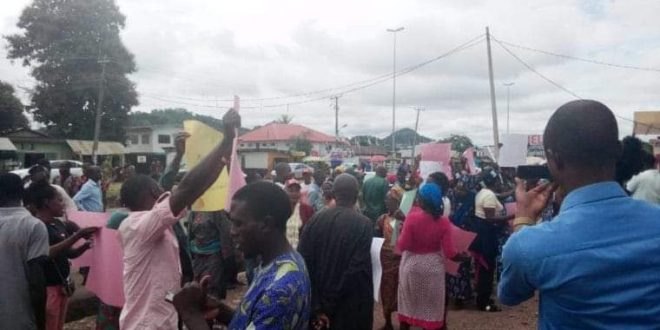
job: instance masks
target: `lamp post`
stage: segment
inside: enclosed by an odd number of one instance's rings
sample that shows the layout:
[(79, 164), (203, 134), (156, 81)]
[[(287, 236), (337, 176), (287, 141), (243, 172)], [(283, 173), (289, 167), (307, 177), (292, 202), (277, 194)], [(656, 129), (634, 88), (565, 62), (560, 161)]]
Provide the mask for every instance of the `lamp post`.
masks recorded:
[(395, 131), (396, 127), (395, 123), (396, 119), (396, 38), (397, 32), (400, 32), (404, 30), (404, 27), (399, 27), (395, 29), (387, 29), (387, 32), (393, 33), (393, 80), (392, 103), (392, 158), (396, 158), (395, 135)]
[(514, 85), (516, 83), (514, 82), (511, 82), (507, 83), (502, 84), (507, 87), (507, 134), (509, 134), (509, 127), (510, 109), (510, 87)]

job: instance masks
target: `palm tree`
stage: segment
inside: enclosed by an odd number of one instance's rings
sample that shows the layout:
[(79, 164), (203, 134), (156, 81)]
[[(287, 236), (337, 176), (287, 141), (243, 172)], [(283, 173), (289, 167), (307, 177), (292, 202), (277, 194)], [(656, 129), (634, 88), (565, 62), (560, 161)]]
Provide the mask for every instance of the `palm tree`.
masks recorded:
[(292, 122), (293, 118), (294, 117), (287, 114), (284, 114), (280, 116), (280, 118), (275, 122), (282, 124), (289, 124)]

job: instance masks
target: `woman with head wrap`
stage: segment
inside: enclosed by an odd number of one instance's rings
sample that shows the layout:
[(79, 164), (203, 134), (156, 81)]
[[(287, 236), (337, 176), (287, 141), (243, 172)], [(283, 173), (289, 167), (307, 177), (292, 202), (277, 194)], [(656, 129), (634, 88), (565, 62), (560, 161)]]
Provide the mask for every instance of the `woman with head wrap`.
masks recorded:
[(381, 232), (385, 241), (382, 247), (380, 256), (382, 268), (382, 276), (380, 290), (381, 301), (383, 310), (383, 315), (386, 323), (383, 329), (393, 329), (391, 316), (397, 309), (398, 279), (401, 256), (394, 253), (394, 248), (401, 230), (405, 216), (399, 208), (404, 191), (399, 187), (394, 187), (387, 193), (385, 201), (387, 212), (379, 217), (377, 221), (378, 230)]
[(400, 267), (400, 273), (398, 295), (398, 316), (402, 330), (406, 330), (413, 326), (425, 329), (445, 329), (445, 278), (444, 257), (458, 261), (462, 260), (467, 256), (457, 253), (452, 244), (450, 235), (451, 225), (448, 218), (442, 216), (443, 211), (442, 190), (438, 185), (428, 184), (421, 187), (418, 194), (418, 201), (421, 208), (413, 208), (407, 216), (400, 236), (397, 242), (397, 249), (402, 255)]

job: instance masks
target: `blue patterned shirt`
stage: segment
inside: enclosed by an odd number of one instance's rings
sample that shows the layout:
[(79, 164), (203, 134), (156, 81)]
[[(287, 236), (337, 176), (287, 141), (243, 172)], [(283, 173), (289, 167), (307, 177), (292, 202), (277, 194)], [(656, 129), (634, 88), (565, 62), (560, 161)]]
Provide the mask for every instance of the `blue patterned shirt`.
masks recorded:
[(248, 329), (252, 330), (273, 329), (307, 330), (310, 315), (311, 297), (310, 281), (303, 258), (297, 252), (293, 251), (279, 256), (272, 262), (267, 265), (258, 267), (256, 271), (256, 277), (239, 306), (229, 326), (229, 330), (239, 330)]

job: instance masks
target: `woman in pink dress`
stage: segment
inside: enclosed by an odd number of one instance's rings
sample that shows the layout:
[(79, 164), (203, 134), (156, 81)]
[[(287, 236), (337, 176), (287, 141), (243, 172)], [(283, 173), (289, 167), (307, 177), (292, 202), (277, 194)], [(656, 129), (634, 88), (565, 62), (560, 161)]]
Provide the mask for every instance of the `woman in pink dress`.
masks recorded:
[(445, 329), (445, 276), (444, 257), (454, 260), (461, 260), (466, 255), (457, 253), (453, 247), (450, 235), (451, 224), (448, 218), (442, 216), (443, 212), (442, 192), (440, 187), (435, 184), (426, 184), (420, 188), (418, 195), (418, 201), (421, 208), (413, 208), (406, 218), (401, 235), (397, 243), (397, 249), (402, 255), (399, 274), (398, 305), (398, 316), (402, 330), (407, 330), (412, 326), (427, 329)]

